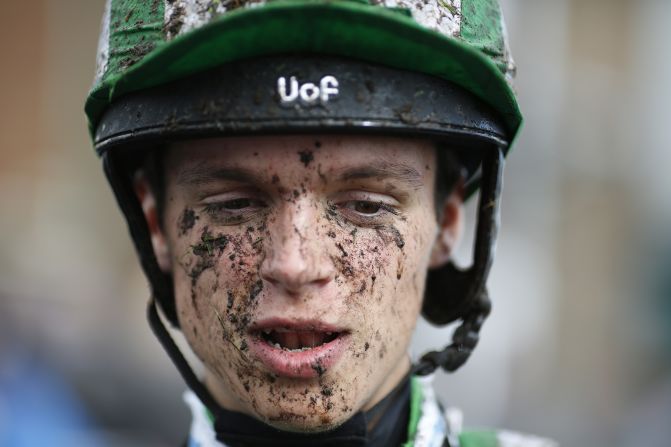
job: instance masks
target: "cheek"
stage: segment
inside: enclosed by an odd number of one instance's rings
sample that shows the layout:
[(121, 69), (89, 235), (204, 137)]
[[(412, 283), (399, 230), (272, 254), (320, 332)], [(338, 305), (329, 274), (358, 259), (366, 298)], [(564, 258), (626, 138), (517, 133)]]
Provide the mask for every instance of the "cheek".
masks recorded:
[(405, 351), (421, 307), (430, 251), (430, 225), (404, 220), (374, 228), (358, 229), (347, 232), (338, 227), (330, 232), (333, 262), (337, 270), (336, 281), (339, 289), (346, 291), (346, 304), (361, 316), (361, 340), (357, 341), (358, 357), (363, 353), (376, 361), (382, 360), (389, 354), (396, 359)]
[(209, 226), (206, 217), (186, 209), (177, 221), (176, 230), (171, 239), (173, 263), (176, 267), (173, 271), (176, 301), (181, 328), (197, 355), (209, 366), (220, 370), (218, 363), (244, 354), (247, 347), (242, 337), (251, 319), (257, 304), (256, 299), (264, 287), (258, 273), (263, 257), (262, 250), (265, 226), (253, 224), (227, 227)]

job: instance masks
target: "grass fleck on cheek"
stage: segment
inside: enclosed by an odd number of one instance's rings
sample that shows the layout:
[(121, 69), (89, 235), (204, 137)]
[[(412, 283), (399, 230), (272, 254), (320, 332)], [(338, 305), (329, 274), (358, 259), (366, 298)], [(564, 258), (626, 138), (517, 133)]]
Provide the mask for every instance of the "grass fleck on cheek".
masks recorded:
[(195, 255), (201, 257), (206, 256), (212, 256), (217, 250), (219, 254), (225, 249), (228, 244), (229, 240), (228, 236), (222, 234), (215, 236), (210, 233), (207, 225), (203, 230), (200, 238), (201, 242), (192, 246), (192, 250)]

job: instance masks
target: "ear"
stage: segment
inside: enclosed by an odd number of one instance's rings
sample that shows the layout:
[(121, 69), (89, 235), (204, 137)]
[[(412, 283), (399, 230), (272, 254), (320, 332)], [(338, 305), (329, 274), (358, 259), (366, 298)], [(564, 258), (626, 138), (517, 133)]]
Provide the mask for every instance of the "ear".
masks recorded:
[(432, 249), (429, 265), (430, 268), (438, 268), (446, 264), (449, 260), (461, 237), (464, 223), (464, 182), (462, 177), (458, 183), (444, 202), (440, 209), (438, 233)]
[(156, 197), (151, 188), (144, 171), (140, 170), (135, 174), (134, 181), (134, 189), (139, 202), (140, 202), (142, 209), (150, 234), (153, 250), (160, 268), (165, 273), (170, 273), (172, 268), (170, 255), (166, 239), (161, 227), (158, 214), (156, 202)]

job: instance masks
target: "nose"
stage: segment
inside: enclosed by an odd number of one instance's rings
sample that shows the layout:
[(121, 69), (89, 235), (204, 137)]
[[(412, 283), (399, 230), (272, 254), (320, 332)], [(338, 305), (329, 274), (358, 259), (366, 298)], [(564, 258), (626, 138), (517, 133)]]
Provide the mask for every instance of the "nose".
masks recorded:
[(335, 268), (324, 248), (318, 228), (318, 210), (306, 199), (285, 204), (279, 212), (277, 218), (268, 223), (269, 242), (266, 246), (267, 252), (260, 269), (260, 273), (262, 278), (276, 287), (283, 289), (288, 295), (297, 296), (311, 289), (317, 289), (327, 284), (335, 278)]

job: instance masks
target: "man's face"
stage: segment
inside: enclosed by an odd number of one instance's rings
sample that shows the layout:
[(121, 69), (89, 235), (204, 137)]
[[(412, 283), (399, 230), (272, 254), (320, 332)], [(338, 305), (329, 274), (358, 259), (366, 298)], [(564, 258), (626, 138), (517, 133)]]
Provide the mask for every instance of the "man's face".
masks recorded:
[(347, 136), (284, 136), (280, 137), (246, 137), (192, 141), (175, 144), (167, 151), (164, 164), (166, 184), (163, 225), (154, 241), (162, 268), (173, 273), (178, 318), (186, 339), (207, 368), (207, 384), (217, 400), (227, 408), (248, 413), (276, 427), (300, 431), (323, 430), (337, 426), (362, 409), (368, 409), (390, 391), (409, 370), (408, 344), (421, 308), (425, 279), (440, 230), (434, 205), (435, 153), (430, 141), (395, 138)]

